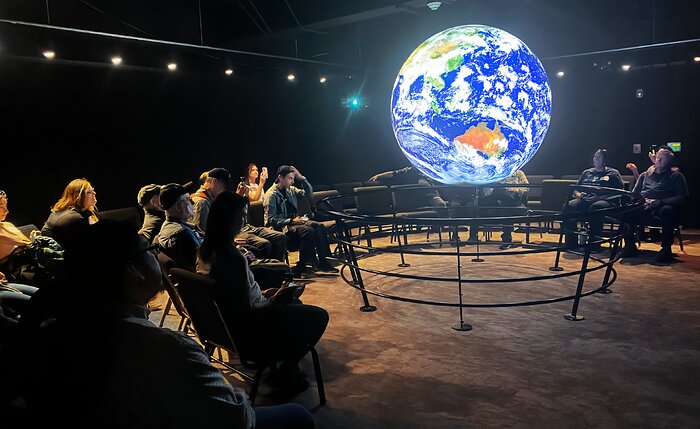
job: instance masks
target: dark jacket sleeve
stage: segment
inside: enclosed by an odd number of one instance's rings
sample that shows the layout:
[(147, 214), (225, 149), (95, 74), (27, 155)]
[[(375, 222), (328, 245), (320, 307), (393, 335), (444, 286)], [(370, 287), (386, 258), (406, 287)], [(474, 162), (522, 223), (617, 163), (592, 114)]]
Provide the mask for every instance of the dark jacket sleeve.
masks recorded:
[(282, 230), (287, 225), (291, 224), (291, 219), (286, 217), (282, 205), (285, 203), (278, 192), (273, 192), (265, 202), (266, 225), (276, 230)]

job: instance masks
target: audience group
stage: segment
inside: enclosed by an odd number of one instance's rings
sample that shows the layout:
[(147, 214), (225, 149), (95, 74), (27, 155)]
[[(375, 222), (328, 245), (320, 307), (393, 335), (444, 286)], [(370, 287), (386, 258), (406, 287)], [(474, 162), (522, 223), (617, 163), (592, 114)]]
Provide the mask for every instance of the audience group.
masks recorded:
[[(2, 344), (16, 344), (16, 349), (2, 346), (0, 353), (22, 361), (17, 364), (32, 371), (8, 371), (6, 385), (18, 388), (32, 414), (60, 417), (72, 426), (145, 427), (149, 426), (188, 427), (204, 423), (221, 423), (229, 427), (314, 427), (313, 416), (296, 404), (252, 409), (243, 391), (228, 384), (199, 345), (184, 334), (158, 328), (148, 321), (148, 304), (163, 288), (162, 259), (170, 259), (172, 265), (216, 280), (215, 299), (220, 308), (222, 318), (239, 343), (270, 356), (279, 356), (280, 366), (268, 379), (269, 386), (299, 392), (309, 387), (298, 361), (321, 339), (330, 318), (323, 308), (301, 303), (302, 287), (287, 287), (289, 280), (339, 272), (332, 263), (328, 232), (323, 224), (300, 214), (300, 202), (313, 196), (313, 186), (298, 169), (287, 164), (279, 167), (273, 184), (265, 189), (269, 171), (249, 163), (245, 175), (235, 181), (228, 170), (216, 167), (202, 174), (198, 188), (191, 183), (148, 184), (139, 189), (136, 200), (143, 209), (143, 223), (138, 233), (110, 220), (100, 220), (96, 190), (86, 178), (70, 181), (40, 231), (27, 236), (7, 220), (9, 196), (0, 190), (0, 269), (7, 271), (14, 254), (32, 245), (37, 235), (52, 237), (65, 251), (65, 264), (52, 282), (37, 289), (0, 270), (0, 313)], [(580, 245), (576, 216), (582, 212), (590, 212), (588, 237), (600, 237), (607, 209), (627, 204), (629, 197), (643, 201), (643, 209), (630, 211), (623, 217), (625, 245), (620, 255), (631, 258), (637, 251), (637, 227), (654, 221), (663, 227), (658, 261), (672, 261), (673, 230), (689, 191), (684, 176), (673, 164), (674, 152), (663, 146), (649, 155), (654, 164), (640, 175), (633, 164), (627, 164), (637, 178), (630, 194), (619, 191), (625, 187), (619, 171), (608, 166), (607, 150), (599, 149), (593, 156), (593, 167), (582, 172), (569, 201), (563, 206), (566, 247)], [(482, 188), (481, 203), (513, 209), (525, 206), (528, 180), (520, 169), (498, 187)], [(412, 167), (374, 175), (370, 181), (433, 185), (431, 180)], [(263, 201), (265, 227), (248, 223), (249, 203)], [(431, 205), (456, 214), (437, 189), (429, 195)], [(95, 300), (106, 303), (94, 319), (85, 320), (84, 310)], [(512, 225), (505, 224), (501, 239), (507, 245), (512, 242)], [(288, 250), (299, 250), (299, 260), (292, 268), (287, 263)], [(475, 240), (479, 224), (471, 224), (470, 240)], [(75, 397), (61, 394), (69, 386), (79, 395)]]

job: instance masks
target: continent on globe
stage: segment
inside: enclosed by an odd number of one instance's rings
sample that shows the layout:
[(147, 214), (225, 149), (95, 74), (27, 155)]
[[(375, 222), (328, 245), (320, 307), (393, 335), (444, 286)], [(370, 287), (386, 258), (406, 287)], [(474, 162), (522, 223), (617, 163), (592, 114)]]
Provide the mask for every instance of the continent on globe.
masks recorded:
[(508, 147), (508, 143), (505, 137), (502, 133), (498, 124), (496, 124), (493, 130), (489, 129), (484, 121), (475, 126), (470, 127), (464, 134), (460, 135), (455, 138), (455, 145), (460, 152), (468, 149), (466, 148), (472, 148), (490, 157), (499, 157)]
[(546, 72), (538, 59), (522, 41), (503, 30), (483, 25), (465, 25), (447, 29), (432, 36), (419, 45), (409, 56), (400, 69), (393, 87), (391, 103), (392, 125), (400, 149), (413, 166), (431, 179), (447, 184), (465, 184), (478, 185), (498, 182), (524, 166), (535, 154), (543, 142), (549, 125), (551, 109), (551, 94)]

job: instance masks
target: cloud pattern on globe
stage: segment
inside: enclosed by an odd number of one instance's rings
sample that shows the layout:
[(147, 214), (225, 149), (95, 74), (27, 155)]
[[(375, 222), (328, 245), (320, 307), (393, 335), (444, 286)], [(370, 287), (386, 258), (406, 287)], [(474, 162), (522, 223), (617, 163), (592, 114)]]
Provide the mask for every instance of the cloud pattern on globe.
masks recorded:
[(496, 182), (507, 177), (527, 163), (534, 155), (543, 141), (550, 121), (551, 93), (545, 70), (538, 59), (521, 40), (502, 30), (482, 25), (467, 25), (447, 29), (431, 37), (416, 48), (403, 65), (394, 84), (391, 103), (393, 128), (400, 148), (413, 165), (430, 178), (446, 184), (483, 184)]

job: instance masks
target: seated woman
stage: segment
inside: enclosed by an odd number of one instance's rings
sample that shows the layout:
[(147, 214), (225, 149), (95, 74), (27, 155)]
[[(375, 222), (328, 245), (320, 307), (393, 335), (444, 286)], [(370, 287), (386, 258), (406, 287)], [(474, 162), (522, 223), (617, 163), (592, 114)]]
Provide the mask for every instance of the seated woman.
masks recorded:
[(98, 219), (96, 205), (96, 191), (87, 179), (82, 178), (72, 180), (65, 189), (61, 197), (52, 208), (52, 212), (45, 223), (42, 229), (42, 234), (53, 238), (65, 249), (69, 249), (72, 243), (85, 227), (96, 223)]
[(9, 213), (8, 204), (8, 199), (7, 195), (4, 191), (0, 190), (0, 261), (6, 258), (19, 246), (25, 246), (31, 243), (31, 240), (27, 237), (17, 228), (11, 222), (6, 222), (6, 218)]
[[(260, 173), (256, 164), (250, 163), (247, 168), (247, 175), (244, 183), (248, 190), (247, 195), (251, 202), (261, 200), (265, 192), (264, 185), (268, 177), (267, 167), (263, 167)], [(259, 177), (259, 183), (257, 182)]]
[[(598, 149), (593, 156), (593, 167), (583, 171), (576, 185), (596, 186), (604, 188), (624, 189), (624, 183), (618, 170), (606, 166), (608, 160), (606, 149)], [(564, 213), (593, 211), (613, 207), (613, 202), (618, 196), (602, 189), (596, 191), (589, 188), (581, 188), (581, 190), (575, 189), (573, 193), (573, 199), (564, 204), (562, 209)], [(577, 246), (576, 220), (566, 220), (562, 223), (566, 233), (565, 238), (567, 247)], [(601, 217), (591, 217), (589, 236), (594, 237), (599, 237), (602, 231), (603, 222)]]
[(232, 239), (241, 229), (249, 199), (227, 191), (220, 194), (212, 203), (204, 241), (198, 252), (197, 272), (216, 280), (219, 286), (217, 299), (226, 322), (237, 345), (246, 349), (252, 354), (276, 361), (283, 361), (277, 376), (280, 384), (302, 389), (309, 386), (298, 372), (297, 362), (321, 339), (328, 322), (328, 313), (322, 308), (293, 302), (287, 293), (291, 288), (284, 289), (274, 295), (266, 291), (268, 297), (264, 296), (249, 267), (244, 256), (237, 250)]

